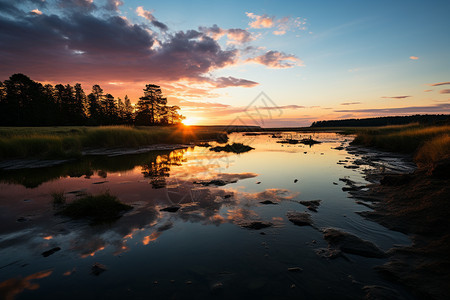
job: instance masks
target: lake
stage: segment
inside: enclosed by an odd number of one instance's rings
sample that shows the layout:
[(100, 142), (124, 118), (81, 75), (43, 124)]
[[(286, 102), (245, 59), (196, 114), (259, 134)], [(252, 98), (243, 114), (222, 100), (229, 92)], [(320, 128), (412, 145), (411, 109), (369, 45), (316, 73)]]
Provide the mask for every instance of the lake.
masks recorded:
[[(90, 156), (48, 168), (0, 171), (0, 295), (6, 299), (289, 299), (356, 299), (365, 297), (364, 286), (380, 285), (394, 290), (405, 298), (413, 298), (403, 288), (385, 280), (373, 268), (386, 262), (387, 258), (369, 258), (347, 253), (335, 258), (322, 257), (320, 249), (329, 247), (320, 230), (331, 227), (350, 233), (375, 244), (385, 252), (394, 245), (409, 245), (411, 240), (406, 236), (360, 217), (356, 212), (370, 209), (359, 204), (342, 189), (348, 180), (364, 186), (364, 172), (369, 166), (350, 167), (360, 154), (336, 147), (347, 146), (353, 137), (330, 133), (275, 133), (283, 138), (312, 138), (322, 143), (311, 145), (277, 143), (281, 139), (271, 134), (251, 135), (232, 133), (229, 142), (241, 142), (256, 149), (240, 154), (210, 151), (207, 147), (194, 146), (183, 149), (122, 156)], [(115, 221), (95, 225), (85, 220), (71, 220), (56, 213), (51, 193), (64, 192), (68, 202), (87, 194), (98, 194), (107, 191), (134, 208)], [(306, 212), (311, 216), (313, 226), (298, 226), (289, 221), (287, 215), (289, 211)], [(321, 200), (315, 212), (298, 202), (307, 200)], [(255, 230), (245, 226), (259, 220), (271, 226)], [(180, 207), (176, 212), (160, 211), (168, 207)]]

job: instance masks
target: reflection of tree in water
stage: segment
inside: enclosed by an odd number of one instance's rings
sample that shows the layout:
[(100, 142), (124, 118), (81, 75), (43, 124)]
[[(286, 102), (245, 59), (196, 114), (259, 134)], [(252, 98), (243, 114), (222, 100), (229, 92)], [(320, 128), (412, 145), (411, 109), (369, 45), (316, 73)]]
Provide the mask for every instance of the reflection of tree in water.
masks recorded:
[[(63, 177), (80, 177), (84, 176), (88, 179), (95, 174), (105, 179), (109, 173), (128, 171), (133, 169), (137, 166), (150, 166), (158, 161), (159, 156), (163, 163), (168, 168), (172, 165), (179, 165), (184, 161), (183, 157), (186, 150), (180, 149), (181, 150), (154, 151), (146, 153), (131, 155), (126, 155), (110, 157), (106, 156), (86, 156), (76, 160), (50, 167), (28, 169), (8, 170), (0, 169), (0, 183), (20, 184), (28, 188), (35, 188), (43, 183)], [(150, 175), (153, 172), (146, 172)], [(170, 169), (166, 169), (167, 174)]]
[(141, 166), (142, 168), (142, 173), (145, 177), (150, 179), (150, 183), (154, 189), (163, 188), (167, 186), (166, 178), (170, 176), (170, 166), (179, 166), (184, 161), (184, 154), (186, 151), (186, 149), (178, 149), (180, 150), (175, 150), (167, 154), (159, 155), (155, 157), (151, 161), (146, 164)]

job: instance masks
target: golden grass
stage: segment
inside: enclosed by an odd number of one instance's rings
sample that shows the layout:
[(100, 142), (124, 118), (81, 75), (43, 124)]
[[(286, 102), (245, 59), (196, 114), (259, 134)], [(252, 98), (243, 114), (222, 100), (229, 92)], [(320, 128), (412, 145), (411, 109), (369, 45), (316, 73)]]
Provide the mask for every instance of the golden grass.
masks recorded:
[(64, 127), (4, 127), (0, 128), (0, 159), (9, 158), (32, 158), (36, 157), (43, 158), (75, 157), (80, 155), (83, 148), (89, 147), (93, 148), (100, 147), (136, 147), (155, 144), (165, 143), (169, 144), (188, 143), (203, 140), (209, 140), (226, 139), (226, 135), (221, 131), (210, 128), (195, 129), (183, 126), (166, 126), (142, 127), (120, 126), (105, 126), (97, 127), (68, 126)]
[(429, 141), (419, 148), (415, 156), (415, 161), (420, 164), (427, 164), (435, 162), (439, 160), (450, 156), (450, 134), (443, 134), (445, 135), (438, 136)]
[(366, 129), (359, 131), (353, 143), (376, 147), (390, 151), (406, 153), (414, 153), (416, 162), (429, 163), (439, 160), (449, 154), (450, 150), (450, 125), (438, 126), (425, 126), (417, 124), (410, 124), (408, 125), (379, 127), (371, 129)]

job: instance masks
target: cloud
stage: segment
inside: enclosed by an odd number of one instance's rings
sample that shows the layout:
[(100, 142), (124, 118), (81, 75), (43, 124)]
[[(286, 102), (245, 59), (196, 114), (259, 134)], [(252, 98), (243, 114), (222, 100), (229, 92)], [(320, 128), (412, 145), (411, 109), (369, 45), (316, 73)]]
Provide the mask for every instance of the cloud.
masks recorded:
[(136, 10), (137, 15), (142, 17), (146, 19), (151, 22), (151, 24), (163, 31), (164, 31), (168, 30), (168, 26), (163, 23), (158, 21), (153, 15), (152, 12), (145, 10), (142, 6), (138, 6)]
[(215, 24), (211, 27), (199, 27), (199, 31), (207, 35), (215, 40), (218, 40), (224, 36), (226, 36), (228, 40), (227, 44), (244, 44), (249, 42), (255, 39), (251, 33), (246, 30), (237, 28), (231, 29), (223, 29)]
[(428, 90), (424, 90), (424, 92), (431, 92), (433, 90), (429, 89)]
[(61, 8), (76, 11), (85, 12), (89, 12), (97, 9), (97, 7), (93, 2), (93, 0), (57, 0), (57, 5)]
[(384, 114), (397, 114), (420, 113), (445, 113), (450, 112), (450, 104), (446, 103), (445, 104), (441, 104), (429, 106), (415, 106), (405, 107), (393, 108), (371, 109), (366, 109), (344, 110), (335, 110), (335, 112), (363, 113)]
[(306, 30), (306, 19), (300, 18), (301, 17), (294, 18), (288, 17), (284, 17), (280, 19), (276, 19), (274, 16), (270, 17), (266, 14), (262, 15), (257, 15), (253, 13), (246, 12), (246, 15), (252, 20), (249, 24), (250, 27), (255, 29), (272, 28), (277, 28), (273, 32), (273, 34), (278, 35), (283, 35), (287, 33), (287, 31), (302, 30)]
[(266, 15), (259, 16), (252, 13), (246, 12), (246, 15), (251, 19), (255, 21), (250, 22), (249, 25), (252, 28), (272, 28), (274, 25), (274, 17), (270, 17)]
[(291, 109), (295, 110), (296, 109), (300, 109), (305, 108), (305, 106), (293, 105), (286, 105), (282, 106), (270, 106), (258, 107), (258, 109), (269, 110), (274, 110), (287, 109)]
[(249, 42), (253, 40), (254, 39), (251, 34), (251, 33), (245, 30), (241, 29), (230, 29), (228, 30), (227, 31), (227, 36), (230, 41), (228, 42), (231, 43), (238, 43), (240, 44)]
[(446, 85), (450, 85), (450, 82), (438, 82), (440, 83), (428, 84), (431, 86), (437, 86)]
[(33, 13), (37, 15), (42, 15), (42, 13), (39, 9), (35, 9), (31, 11)]
[(107, 10), (114, 11), (118, 11), (119, 6), (122, 6), (124, 4), (123, 1), (119, 0), (106, 0), (106, 5), (105, 3), (104, 8)]
[(409, 58), (412, 60), (417, 60), (420, 58), (416, 56), (410, 56)]
[(390, 97), (386, 96), (384, 96), (380, 98), (391, 99), (404, 99), (412, 96), (394, 96)]
[(264, 54), (253, 58), (248, 59), (247, 61), (261, 64), (266, 66), (270, 68), (290, 68), (296, 66), (302, 66), (302, 61), (293, 55), (286, 54), (282, 52), (276, 51), (268, 51)]
[(361, 102), (346, 102), (344, 103), (339, 104), (341, 105), (354, 105), (361, 104)]
[(445, 90), (441, 90), (440, 93), (441, 94), (449, 94), (450, 93), (450, 89), (443, 89)]
[(233, 86), (252, 87), (258, 85), (258, 83), (250, 80), (235, 78), (230, 76), (228, 77), (221, 77), (217, 78), (214, 82), (215, 82), (217, 88), (223, 88)]

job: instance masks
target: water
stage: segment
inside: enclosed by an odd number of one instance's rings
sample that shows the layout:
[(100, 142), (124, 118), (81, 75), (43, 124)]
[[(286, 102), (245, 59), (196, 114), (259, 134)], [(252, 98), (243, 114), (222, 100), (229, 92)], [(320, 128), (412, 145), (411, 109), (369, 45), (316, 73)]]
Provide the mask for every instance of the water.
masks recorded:
[[(315, 134), (313, 138), (323, 142), (312, 146), (281, 144), (270, 135), (248, 136), (238, 133), (231, 135), (231, 140), (251, 145), (255, 150), (241, 154), (211, 152), (207, 148), (195, 147), (172, 151), (113, 157), (86, 157), (81, 160), (45, 169), (0, 171), (0, 296), (6, 299), (186, 299), (241, 299), (248, 298), (275, 299), (338, 299), (363, 298), (365, 293), (361, 288), (367, 285), (381, 285), (395, 290), (406, 298), (412, 297), (402, 288), (384, 280), (373, 268), (388, 260), (349, 255), (331, 260), (318, 256), (315, 249), (328, 247), (319, 229), (329, 227), (339, 228), (374, 243), (385, 251), (398, 244), (411, 244), (407, 236), (387, 229), (356, 214), (369, 208), (357, 204), (341, 188), (345, 185), (339, 178), (347, 178), (364, 185), (363, 168), (349, 170), (337, 162), (345, 160), (349, 163), (359, 157), (334, 148), (347, 143), (349, 138), (332, 133)], [(96, 194), (107, 191), (134, 208), (114, 223), (93, 226), (83, 220), (73, 221), (56, 214), (50, 193), (64, 191), (69, 202), (82, 193)], [(312, 216), (314, 227), (293, 225), (286, 217), (287, 211), (308, 211)], [(250, 220), (270, 221), (274, 226), (258, 230), (242, 228), (241, 223)], [(309, 211), (298, 201), (322, 199), (317, 213)], [(204, 186), (193, 182), (212, 180), (236, 181), (224, 186)], [(90, 273), (93, 263), (101, 263), (107, 270), (96, 276)], [(176, 213), (160, 212), (161, 208), (175, 205), (182, 206)], [(45, 258), (41, 253), (56, 247), (62, 249)], [(289, 267), (301, 267), (301, 272), (288, 272)], [(278, 205), (260, 204), (265, 200), (271, 200)]]

